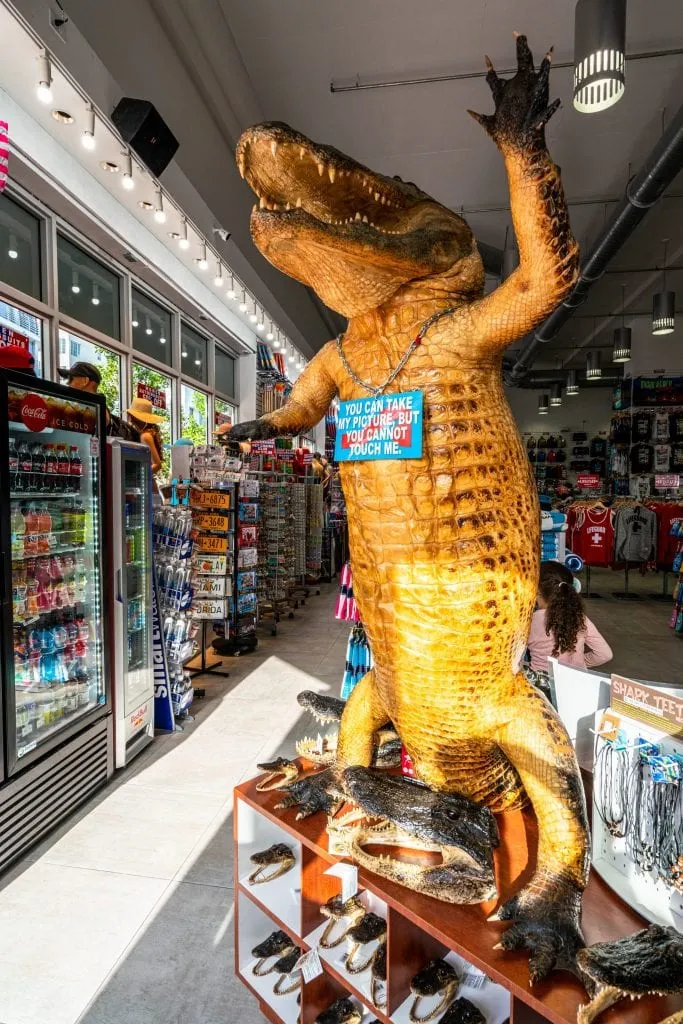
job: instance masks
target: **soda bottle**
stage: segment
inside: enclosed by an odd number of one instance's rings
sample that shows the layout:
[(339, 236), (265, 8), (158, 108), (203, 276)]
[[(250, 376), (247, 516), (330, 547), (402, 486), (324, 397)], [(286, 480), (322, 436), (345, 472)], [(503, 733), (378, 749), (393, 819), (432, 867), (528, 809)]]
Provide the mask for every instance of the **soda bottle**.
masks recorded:
[(24, 553), (24, 539), (26, 531), (25, 519), (20, 506), (13, 503), (11, 513), (11, 549), (14, 558), (21, 558)]
[(70, 489), (70, 461), (68, 452), (65, 445), (61, 445), (57, 447), (58, 470), (59, 491), (68, 492)]
[(58, 459), (54, 444), (50, 444), (46, 446), (46, 464), (45, 468), (46, 476), (46, 487), (50, 492), (54, 492), (58, 490)]
[(45, 470), (46, 460), (45, 452), (42, 443), (38, 442), (31, 445), (32, 471), (32, 489), (35, 493), (44, 490), (46, 482)]
[(19, 443), (17, 452), (18, 460), (17, 485), (17, 490), (21, 492), (28, 492), (31, 488), (32, 462), (32, 457), (27, 440), (23, 439)]
[(77, 446), (71, 446), (70, 453), (70, 466), (71, 490), (75, 493), (80, 492), (81, 486), (81, 479), (83, 471), (83, 466), (79, 450)]
[(10, 437), (8, 447), (9, 476), (10, 480), (10, 490), (15, 491), (17, 487), (18, 464), (19, 466), (18, 454), (16, 444), (14, 437)]

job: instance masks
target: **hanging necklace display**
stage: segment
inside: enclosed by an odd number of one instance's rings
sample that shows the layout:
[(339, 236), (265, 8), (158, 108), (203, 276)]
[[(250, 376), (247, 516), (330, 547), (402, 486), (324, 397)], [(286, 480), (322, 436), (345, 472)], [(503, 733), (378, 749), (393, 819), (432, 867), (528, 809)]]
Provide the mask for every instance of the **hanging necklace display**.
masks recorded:
[(428, 330), (438, 321), (444, 317), (453, 314), (458, 307), (450, 307), (432, 315), (424, 321), (413, 340), (395, 368), (389, 375), (383, 384), (377, 386), (369, 384), (358, 377), (349, 364), (343, 351), (342, 344), (344, 335), (338, 335), (336, 341), (337, 349), (344, 369), (354, 382), (373, 396), (380, 396), (386, 389), (396, 379), (407, 363), (414, 350), (420, 346)]

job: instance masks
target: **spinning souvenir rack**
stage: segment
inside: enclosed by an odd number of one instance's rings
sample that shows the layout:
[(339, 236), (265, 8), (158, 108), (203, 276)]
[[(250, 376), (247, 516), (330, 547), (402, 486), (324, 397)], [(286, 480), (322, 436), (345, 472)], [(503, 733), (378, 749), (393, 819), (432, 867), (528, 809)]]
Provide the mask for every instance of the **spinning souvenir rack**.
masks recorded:
[[(433, 958), (446, 958), (461, 978), (457, 994), (475, 1004), (488, 1024), (576, 1023), (578, 1007), (588, 1001), (584, 989), (571, 975), (559, 971), (533, 989), (529, 987), (528, 954), (494, 949), (506, 926), (487, 922), (494, 905), (464, 906), (441, 903), (361, 869), (357, 876), (358, 897), (363, 909), (386, 921), (386, 984), (373, 983), (373, 963), (358, 973), (349, 972), (346, 941), (328, 950), (319, 944), (328, 922), (320, 908), (338, 895), (347, 899), (357, 887), (340, 859), (331, 852), (325, 817), (318, 815), (296, 822), (296, 809), (275, 811), (283, 793), (257, 791), (257, 780), (251, 780), (235, 790), (235, 923), (236, 973), (259, 1002), (261, 1012), (273, 1024), (310, 1024), (338, 998), (347, 997), (363, 1011), (363, 1024), (408, 1024), (412, 1004), (410, 981)], [(534, 817), (518, 812), (498, 816), (502, 843), (496, 854), (497, 877), (501, 898), (506, 898), (528, 875), (536, 856), (537, 831)], [(588, 943), (629, 934), (645, 926), (642, 919), (593, 872), (583, 900), (583, 930)], [(623, 1001), (601, 1018), (608, 1024), (656, 1024), (683, 1007), (681, 996)], [(290, 949), (308, 955), (300, 968), (285, 975), (253, 973), (259, 959), (252, 951), (279, 930)], [(280, 844), (278, 862), (253, 877), (259, 854), (275, 844)], [(351, 966), (376, 956), (381, 937), (352, 954)], [(427, 999), (419, 1009), (422, 1015), (439, 1001)], [(258, 969), (274, 968), (277, 957)], [(343, 881), (329, 870), (340, 871)]]

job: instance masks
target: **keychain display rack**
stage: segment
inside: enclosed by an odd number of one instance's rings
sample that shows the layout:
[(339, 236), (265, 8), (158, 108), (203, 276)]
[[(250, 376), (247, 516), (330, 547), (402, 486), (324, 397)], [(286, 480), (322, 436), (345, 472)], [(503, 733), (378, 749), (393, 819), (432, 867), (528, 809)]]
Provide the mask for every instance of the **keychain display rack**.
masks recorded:
[(320, 480), (310, 474), (305, 477), (306, 493), (306, 575), (309, 580), (318, 581), (321, 576), (324, 517), (323, 488)]
[(281, 615), (286, 614), (292, 617), (290, 597), (295, 575), (295, 545), (292, 509), (292, 484), (289, 478), (281, 473), (266, 474), (261, 483), (261, 521), (259, 535), (259, 573), (258, 578), (259, 620), (268, 618), (272, 621), (271, 632), (275, 636)]

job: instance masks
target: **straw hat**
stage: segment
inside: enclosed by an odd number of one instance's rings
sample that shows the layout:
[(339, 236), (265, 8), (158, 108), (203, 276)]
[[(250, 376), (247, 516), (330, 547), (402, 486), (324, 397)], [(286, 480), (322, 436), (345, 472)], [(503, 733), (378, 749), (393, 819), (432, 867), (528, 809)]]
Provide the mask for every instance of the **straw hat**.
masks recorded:
[(143, 423), (154, 424), (158, 424), (164, 422), (164, 417), (153, 412), (153, 406), (151, 401), (147, 399), (137, 397), (133, 399), (131, 406), (127, 409), (127, 413)]

